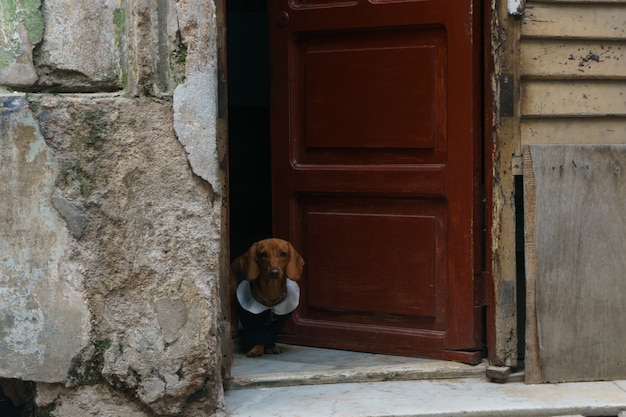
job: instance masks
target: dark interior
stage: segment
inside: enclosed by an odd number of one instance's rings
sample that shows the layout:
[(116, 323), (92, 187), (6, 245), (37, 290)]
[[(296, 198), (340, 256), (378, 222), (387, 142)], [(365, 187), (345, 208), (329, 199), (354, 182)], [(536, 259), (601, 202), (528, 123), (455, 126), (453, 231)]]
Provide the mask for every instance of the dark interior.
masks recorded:
[(228, 77), (229, 151), (230, 241), (231, 260), (244, 252), (255, 241), (272, 236), (271, 162), (270, 157), (269, 92), (269, 55), (267, 9), (266, 0), (227, 0), (227, 63)]

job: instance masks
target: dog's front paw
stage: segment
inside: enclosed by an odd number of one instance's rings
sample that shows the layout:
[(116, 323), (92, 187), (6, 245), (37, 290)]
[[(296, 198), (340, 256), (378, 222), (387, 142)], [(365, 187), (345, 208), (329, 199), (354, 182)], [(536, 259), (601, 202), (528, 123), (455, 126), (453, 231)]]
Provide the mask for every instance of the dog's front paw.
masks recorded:
[(250, 357), (259, 357), (263, 355), (265, 351), (265, 347), (264, 344), (259, 344), (257, 345), (256, 345), (251, 349), (247, 352), (247, 356)]
[(269, 347), (264, 349), (264, 353), (267, 354), (280, 354), (282, 353), (281, 349), (277, 346), (276, 346), (269, 348)]

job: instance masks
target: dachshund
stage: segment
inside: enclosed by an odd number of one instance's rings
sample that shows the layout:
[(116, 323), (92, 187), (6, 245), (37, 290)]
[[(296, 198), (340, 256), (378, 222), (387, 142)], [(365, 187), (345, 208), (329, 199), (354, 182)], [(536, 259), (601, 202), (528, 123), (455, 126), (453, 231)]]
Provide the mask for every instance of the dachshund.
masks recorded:
[(244, 336), (251, 348), (247, 352), (247, 357), (258, 357), (264, 354), (278, 354), (282, 352), (276, 345), (276, 338), (299, 303), (300, 288), (296, 282), (302, 275), (304, 260), (288, 241), (275, 238), (270, 238), (254, 243), (245, 253), (234, 260), (230, 268), (231, 296), (231, 320), (234, 338), (236, 334), (239, 319), (244, 330)]

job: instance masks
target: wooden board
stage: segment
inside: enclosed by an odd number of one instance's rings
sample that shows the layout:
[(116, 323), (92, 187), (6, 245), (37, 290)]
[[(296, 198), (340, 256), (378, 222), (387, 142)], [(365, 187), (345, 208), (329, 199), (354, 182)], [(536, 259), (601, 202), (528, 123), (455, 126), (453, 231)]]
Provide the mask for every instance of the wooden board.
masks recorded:
[(575, 4), (561, 3), (548, 3), (528, 2), (522, 20), (521, 33), (523, 37), (548, 37), (602, 39), (626, 39), (626, 33), (623, 29), (626, 24), (626, 8), (621, 4), (597, 3), (579, 3)]
[(626, 118), (609, 118), (605, 117), (599, 118), (586, 118), (533, 118), (523, 119), (521, 123), (521, 137), (523, 145), (536, 144), (626, 144)]
[(623, 48), (623, 41), (591, 40), (575, 40), (526, 38), (521, 41), (521, 67), (522, 75), (527, 78), (576, 79), (586, 78), (603, 79), (618, 78), (622, 79), (626, 78), (626, 48)]
[[(624, 0), (540, 0), (541, 3), (552, 3), (556, 4), (561, 3), (576, 3), (586, 4), (609, 3), (623, 3)], [(531, 3), (530, 1), (527, 3)], [(536, 2), (531, 2), (534, 3)]]
[(529, 383), (625, 379), (626, 375), (626, 327), (623, 322), (626, 315), (626, 240), (624, 236), (626, 223), (626, 145), (530, 145), (524, 148), (525, 237), (527, 285), (527, 318), (526, 379)]
[(522, 86), (522, 114), (526, 117), (531, 116), (535, 117), (544, 116), (593, 116), (626, 115), (626, 83), (620, 80), (600, 81), (549, 81), (529, 80)]

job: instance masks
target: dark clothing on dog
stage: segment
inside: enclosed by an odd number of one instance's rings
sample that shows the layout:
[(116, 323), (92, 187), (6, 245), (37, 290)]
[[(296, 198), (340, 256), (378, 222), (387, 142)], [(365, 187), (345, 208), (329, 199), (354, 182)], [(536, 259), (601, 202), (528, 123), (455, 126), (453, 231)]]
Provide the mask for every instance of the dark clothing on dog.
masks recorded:
[(264, 305), (255, 300), (251, 293), (249, 282), (244, 280), (241, 281), (237, 290), (237, 304), (240, 321), (245, 331), (244, 335), (248, 344), (252, 346), (260, 344), (264, 344), (266, 348), (271, 348), (275, 347), (276, 338), (299, 303), (299, 286), (293, 281), (287, 278), (287, 293), (285, 299), (278, 304), (271, 307)]
[(245, 331), (244, 337), (249, 345), (252, 346), (259, 344), (264, 344), (266, 348), (273, 348), (275, 345), (275, 340), (289, 318), (293, 314), (280, 315), (274, 314), (271, 309), (266, 310), (259, 314), (253, 314), (242, 308), (238, 300), (239, 318)]

